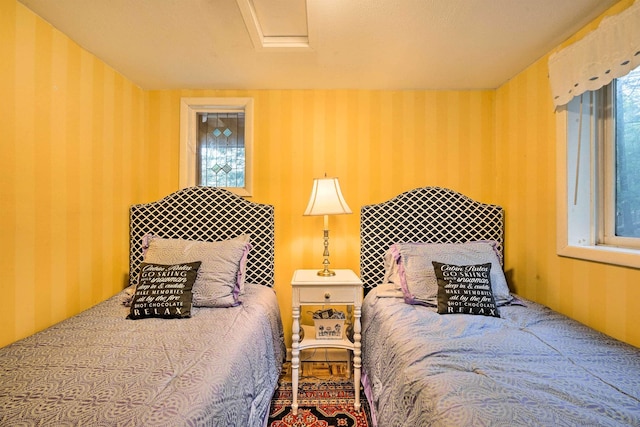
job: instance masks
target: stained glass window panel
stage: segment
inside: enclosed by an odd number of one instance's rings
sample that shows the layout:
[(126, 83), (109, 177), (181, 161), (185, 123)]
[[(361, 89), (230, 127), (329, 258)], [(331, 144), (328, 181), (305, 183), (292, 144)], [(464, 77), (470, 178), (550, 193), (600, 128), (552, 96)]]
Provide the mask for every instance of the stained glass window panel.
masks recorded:
[(197, 117), (198, 121), (198, 185), (229, 188), (236, 187), (241, 188), (245, 186), (246, 165), (246, 156), (244, 136), (245, 132), (245, 112), (208, 112), (206, 113), (198, 113)]

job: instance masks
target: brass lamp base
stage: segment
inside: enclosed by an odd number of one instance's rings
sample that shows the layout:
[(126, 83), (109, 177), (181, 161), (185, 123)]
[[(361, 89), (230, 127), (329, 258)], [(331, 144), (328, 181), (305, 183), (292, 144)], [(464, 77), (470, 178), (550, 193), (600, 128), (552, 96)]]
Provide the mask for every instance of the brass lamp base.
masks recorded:
[(327, 277), (335, 276), (336, 272), (331, 270), (325, 269), (318, 271), (317, 274), (318, 276)]
[(323, 270), (318, 271), (317, 274), (318, 276), (327, 277), (335, 276), (336, 273), (328, 268), (330, 263), (329, 258), (329, 249), (328, 251), (329, 243), (329, 230), (325, 227), (323, 234), (323, 242), (324, 246), (323, 257), (324, 257), (323, 264)]

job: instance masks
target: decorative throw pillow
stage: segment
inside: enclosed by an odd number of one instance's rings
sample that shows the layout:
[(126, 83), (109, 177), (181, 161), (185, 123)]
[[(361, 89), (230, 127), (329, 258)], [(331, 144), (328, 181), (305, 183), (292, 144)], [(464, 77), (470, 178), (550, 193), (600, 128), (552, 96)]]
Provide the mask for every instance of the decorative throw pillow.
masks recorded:
[(192, 288), (196, 280), (198, 270), (201, 264), (200, 262), (172, 265), (166, 265), (142, 263), (138, 282), (131, 304), (129, 319), (160, 318), (186, 318), (191, 317), (192, 296)]
[(247, 258), (251, 246), (249, 242), (249, 235), (244, 235), (233, 239), (215, 242), (195, 241), (180, 239), (171, 239), (152, 237), (149, 241), (144, 260), (151, 263), (169, 264), (184, 263), (198, 261), (202, 262), (193, 290), (193, 305), (203, 307), (227, 307), (239, 305), (239, 297), (244, 291), (244, 282)]
[(494, 300), (490, 278), (491, 263), (472, 265), (460, 265), (446, 264), (434, 261), (433, 265), (438, 285), (438, 296), (437, 313), (442, 314), (467, 314), (500, 317)]
[(491, 263), (491, 284), (495, 300), (498, 306), (509, 303), (512, 299), (496, 250), (496, 243), (487, 241), (478, 241), (457, 244), (453, 243), (413, 243), (393, 244), (390, 249), (397, 265), (397, 270), (401, 289), (404, 295), (405, 302), (412, 304), (420, 304), (432, 306), (437, 306), (438, 285), (432, 261), (461, 265)]

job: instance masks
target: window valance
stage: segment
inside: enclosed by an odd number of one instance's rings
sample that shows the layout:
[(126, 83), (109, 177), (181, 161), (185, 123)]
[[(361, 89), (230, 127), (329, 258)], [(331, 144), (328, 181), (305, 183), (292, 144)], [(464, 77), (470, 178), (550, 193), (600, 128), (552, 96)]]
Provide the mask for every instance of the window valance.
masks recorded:
[(636, 0), (634, 4), (619, 14), (604, 18), (597, 29), (589, 33), (582, 39), (556, 53), (551, 55), (548, 62), (550, 83), (554, 103), (556, 107), (567, 104), (571, 99), (587, 91), (597, 90), (609, 83), (616, 78), (624, 76), (640, 64), (640, 0)]

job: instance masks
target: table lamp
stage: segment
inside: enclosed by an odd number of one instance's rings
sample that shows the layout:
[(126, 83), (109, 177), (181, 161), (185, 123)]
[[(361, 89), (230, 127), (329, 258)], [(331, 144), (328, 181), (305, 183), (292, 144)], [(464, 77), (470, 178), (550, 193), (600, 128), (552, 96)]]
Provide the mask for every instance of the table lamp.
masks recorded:
[(306, 209), (304, 213), (305, 216), (315, 216), (324, 215), (324, 252), (323, 269), (316, 273), (320, 276), (331, 276), (336, 275), (334, 271), (329, 270), (329, 239), (328, 216), (331, 215), (348, 214), (352, 213), (341, 192), (338, 178), (334, 177), (330, 178), (325, 176), (324, 178), (318, 178), (314, 179), (311, 195)]

